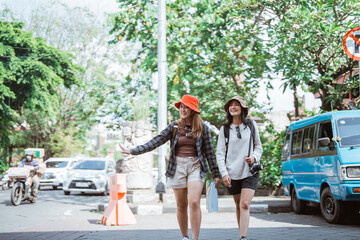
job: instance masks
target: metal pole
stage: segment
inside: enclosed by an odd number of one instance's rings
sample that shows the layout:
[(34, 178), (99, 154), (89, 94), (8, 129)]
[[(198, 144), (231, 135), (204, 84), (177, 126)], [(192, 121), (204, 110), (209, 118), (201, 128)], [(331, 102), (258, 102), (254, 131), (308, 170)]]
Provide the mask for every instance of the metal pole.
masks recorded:
[[(166, 0), (158, 0), (158, 117), (158, 134), (166, 127), (167, 121), (167, 85), (166, 76), (167, 72), (166, 53)], [(162, 146), (158, 148), (158, 183), (156, 187), (156, 192), (161, 194), (165, 192), (165, 164), (166, 146), (162, 144)], [(160, 200), (162, 200), (162, 195), (160, 195)]]

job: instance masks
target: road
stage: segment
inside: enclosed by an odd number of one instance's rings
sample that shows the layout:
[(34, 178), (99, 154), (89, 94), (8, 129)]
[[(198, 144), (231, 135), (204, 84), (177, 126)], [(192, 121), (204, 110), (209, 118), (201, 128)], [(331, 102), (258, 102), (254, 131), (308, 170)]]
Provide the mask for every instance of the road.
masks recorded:
[[(0, 239), (93, 239), (181, 239), (175, 213), (168, 214), (145, 216), (136, 216), (137, 223), (133, 225), (107, 227), (99, 223), (102, 214), (94, 211), (99, 203), (105, 203), (109, 201), (109, 196), (88, 195), (72, 194), (66, 197), (61, 190), (49, 190), (40, 191), (38, 202), (34, 205), (26, 202), (17, 207), (11, 206), (10, 195), (10, 190), (0, 191)], [(317, 209), (303, 215), (297, 215), (293, 213), (263, 214), (251, 214), (249, 233), (248, 236), (249, 240), (258, 239), (287, 239), (334, 239), (351, 240), (360, 239), (360, 221), (353, 220), (341, 225), (335, 225), (326, 223)], [(239, 239), (234, 213), (224, 212), (220, 213), (203, 213), (203, 218), (200, 235), (201, 239), (213, 240)]]

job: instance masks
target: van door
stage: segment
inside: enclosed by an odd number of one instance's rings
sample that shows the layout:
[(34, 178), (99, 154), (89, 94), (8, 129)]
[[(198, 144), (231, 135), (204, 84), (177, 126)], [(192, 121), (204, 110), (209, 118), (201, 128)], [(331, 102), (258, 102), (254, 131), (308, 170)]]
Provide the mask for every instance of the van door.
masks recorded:
[(316, 190), (316, 201), (320, 203), (320, 193), (321, 185), (324, 181), (331, 185), (336, 183), (337, 179), (336, 175), (337, 163), (337, 153), (335, 145), (333, 140), (333, 131), (331, 121), (327, 121), (321, 122), (318, 126), (317, 139), (328, 137), (330, 140), (330, 147), (319, 147), (317, 140), (316, 141), (316, 154), (315, 169), (316, 177), (314, 178)]
[(291, 157), (291, 164), (293, 168), (294, 179), (294, 183), (297, 194), (299, 199), (311, 201), (315, 199), (315, 192), (314, 179), (315, 166), (314, 168), (315, 157), (313, 153), (314, 145), (314, 139), (315, 125), (310, 126), (302, 129), (297, 130), (293, 132), (292, 150)]
[(316, 155), (314, 154), (315, 144), (315, 125), (312, 125), (304, 129), (302, 141), (302, 155), (303, 167), (304, 173), (303, 171), (304, 188), (301, 194), (300, 198), (309, 200), (313, 201), (316, 200), (316, 188), (314, 178), (316, 178), (315, 169)]
[(291, 131), (288, 131), (286, 136), (284, 144), (281, 158), (282, 162), (282, 181), (285, 193), (286, 194), (290, 195), (290, 183), (291, 183), (293, 178), (291, 166), (290, 163), (290, 141)]

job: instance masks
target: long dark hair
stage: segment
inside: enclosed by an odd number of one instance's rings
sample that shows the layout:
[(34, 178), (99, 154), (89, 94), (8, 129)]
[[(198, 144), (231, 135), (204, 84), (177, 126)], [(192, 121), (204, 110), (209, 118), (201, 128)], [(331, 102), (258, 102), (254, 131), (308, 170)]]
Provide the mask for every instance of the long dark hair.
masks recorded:
[[(242, 107), (240, 103), (241, 109), (241, 113), (240, 117), (242, 122), (245, 126), (245, 128), (248, 127), (249, 123), (250, 123), (250, 119), (248, 119), (246, 118), (247, 112), (247, 110)], [(225, 124), (229, 129), (230, 127), (230, 126), (233, 121), (233, 116), (230, 114), (229, 109), (228, 107), (226, 110), (226, 116), (227, 122)]]

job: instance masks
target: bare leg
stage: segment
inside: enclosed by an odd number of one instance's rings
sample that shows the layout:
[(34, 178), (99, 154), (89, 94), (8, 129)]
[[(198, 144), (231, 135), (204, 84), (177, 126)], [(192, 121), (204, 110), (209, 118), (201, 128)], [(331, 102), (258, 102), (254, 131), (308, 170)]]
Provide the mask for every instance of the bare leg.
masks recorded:
[(39, 184), (38, 176), (36, 175), (33, 176), (33, 181), (32, 188), (31, 188), (33, 193), (36, 194), (38, 190)]
[(236, 194), (238, 195), (233, 195), (234, 203), (235, 201), (236, 211), (236, 217), (238, 225), (239, 230), (240, 228), (240, 202), (241, 194)]
[(255, 190), (249, 189), (243, 189), (241, 190), (240, 207), (240, 236), (244, 236), (246, 237), (247, 235), (249, 223), (250, 213), (250, 205), (252, 200), (255, 193)]
[(192, 239), (198, 239), (200, 230), (201, 220), (201, 210), (200, 205), (201, 193), (203, 188), (204, 182), (200, 181), (195, 181), (193, 182), (189, 182), (188, 185), (188, 198), (190, 210), (190, 220), (192, 235)]
[(187, 196), (187, 189), (185, 188), (181, 189), (173, 189), (175, 195), (177, 206), (177, 218), (181, 233), (184, 236), (182, 237), (188, 236), (188, 220), (187, 207), (188, 203)]

